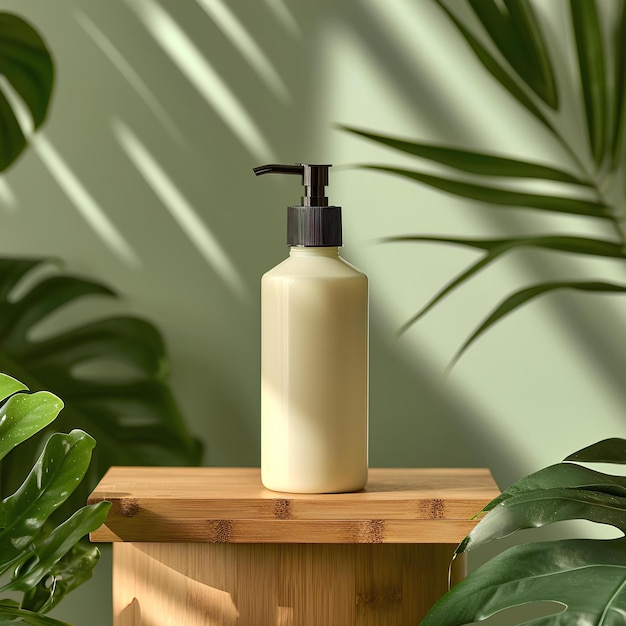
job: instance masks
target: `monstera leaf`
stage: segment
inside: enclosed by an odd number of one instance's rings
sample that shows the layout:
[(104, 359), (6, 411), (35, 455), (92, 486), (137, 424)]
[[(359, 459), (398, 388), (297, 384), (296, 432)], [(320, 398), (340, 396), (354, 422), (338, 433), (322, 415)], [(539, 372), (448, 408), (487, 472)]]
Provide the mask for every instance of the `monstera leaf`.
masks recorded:
[[(30, 472), (21, 474), (19, 487), (0, 502), (0, 593), (12, 593), (13, 597), (0, 600), (0, 623), (22, 623), (36, 625), (62, 625), (60, 621), (40, 615), (55, 606), (69, 592), (90, 578), (99, 557), (98, 548), (79, 541), (88, 533), (98, 528), (105, 520), (110, 504), (105, 502), (80, 508), (56, 525), (51, 519), (67, 501), (87, 472), (95, 442), (93, 438), (81, 430), (72, 430), (69, 434), (55, 433), (49, 437)], [(25, 385), (4, 374), (0, 374), (0, 461), (4, 472), (7, 455), (19, 454), (25, 442), (48, 427), (57, 417), (64, 403), (55, 395), (46, 391), (29, 393)], [(15, 601), (16, 593), (22, 596), (22, 602)]]
[[(506, 550), (471, 573), (435, 604), (423, 621), (422, 626), (459, 626), (484, 619), (505, 609), (541, 601), (554, 603), (554, 613), (525, 622), (534, 626), (561, 626), (567, 624), (592, 624), (596, 626), (616, 626), (623, 623), (626, 610), (626, 537), (615, 539), (567, 539), (526, 543)], [(457, 553), (468, 551), (521, 530), (536, 528), (564, 520), (586, 520), (612, 526), (624, 533), (626, 529), (626, 477), (599, 472), (572, 461), (626, 464), (626, 439), (608, 439), (572, 455), (563, 462), (544, 469), (520, 480), (485, 507), (486, 514), (458, 548)]]
[[(74, 503), (82, 500), (110, 465), (186, 465), (200, 463), (201, 445), (187, 431), (167, 383), (168, 365), (162, 338), (150, 323), (134, 317), (117, 317), (97, 320), (36, 340), (32, 334), (36, 326), (54, 316), (67, 304), (92, 296), (110, 298), (116, 296), (111, 290), (96, 282), (72, 276), (62, 275), (37, 278), (39, 268), (48, 261), (41, 259), (0, 259), (0, 370), (19, 376), (32, 390), (49, 389), (65, 398), (66, 409), (56, 424), (64, 429), (84, 428), (95, 435), (100, 442), (86, 479), (74, 496)], [(45, 121), (51, 95), (54, 71), (52, 59), (40, 35), (26, 22), (15, 15), (0, 12), (0, 71), (31, 114), (35, 130)], [(11, 102), (0, 89), (0, 171), (9, 166), (24, 148), (26, 141)], [(48, 433), (44, 431), (24, 442), (18, 454), (10, 454), (4, 459), (0, 476), (0, 497), (16, 488), (21, 470), (36, 458)]]
[[(168, 363), (162, 338), (154, 326), (141, 319), (127, 316), (101, 318), (38, 338), (32, 337), (37, 325), (54, 316), (58, 318), (65, 305), (91, 297), (112, 299), (113, 291), (96, 282), (64, 274), (48, 275), (38, 271), (48, 262), (42, 259), (0, 258), (0, 369), (15, 375), (33, 390), (48, 389), (64, 398), (65, 409), (54, 427), (66, 430), (81, 428), (93, 434), (99, 443), (82, 489), (75, 497), (85, 501), (87, 493), (110, 465), (186, 465), (200, 463), (201, 445), (188, 433), (167, 383)], [(16, 488), (15, 481), (25, 466), (35, 459), (47, 434), (46, 429), (20, 446), (18, 454), (11, 453), (3, 460), (0, 478), (3, 495)]]
[[(53, 87), (54, 71), (52, 58), (41, 36), (26, 21), (15, 15), (3, 12), (0, 15), (0, 72), (30, 112), (35, 130), (45, 121)], [(27, 141), (10, 100), (0, 89), (0, 171), (4, 170), (15, 161), (25, 147)]]
[[(577, 73), (561, 67), (562, 58), (551, 55), (541, 20), (529, 0), (466, 0), (463, 4), (433, 0), (448, 18), (479, 64), (510, 96), (512, 105), (523, 108), (544, 129), (547, 141), (556, 141), (563, 148), (563, 163), (556, 166), (517, 158), (513, 155), (493, 154), (463, 148), (426, 143), (346, 126), (340, 127), (358, 136), (443, 168), (441, 173), (380, 165), (364, 165), (372, 169), (408, 179), (458, 197), (481, 202), (497, 210), (527, 209), (557, 215), (573, 214), (587, 220), (595, 234), (598, 224), (607, 224), (613, 238), (575, 236), (557, 231), (521, 237), (515, 235), (502, 239), (471, 239), (403, 234), (386, 240), (395, 242), (434, 243), (468, 247), (482, 252), (481, 258), (455, 277), (405, 323), (401, 331), (407, 330), (442, 299), (450, 295), (479, 272), (505, 255), (524, 248), (551, 250), (556, 254), (585, 255), (626, 260), (626, 199), (622, 190), (626, 172), (624, 156), (624, 118), (626, 83), (626, 2), (613, 3), (609, 12), (611, 20), (600, 20), (595, 0), (571, 0), (569, 4), (572, 50)], [(567, 280), (531, 285), (509, 295), (483, 320), (454, 357), (452, 365), (474, 341), (501, 319), (536, 297), (562, 289), (591, 293), (626, 293), (626, 285), (602, 280), (584, 282)], [(561, 81), (573, 81), (566, 91), (580, 94), (581, 128), (586, 131), (587, 155), (572, 147), (570, 135), (559, 129), (560, 106), (559, 85)], [(528, 183), (549, 181), (552, 193), (528, 192)], [(465, 8), (477, 19), (464, 21), (460, 16)]]

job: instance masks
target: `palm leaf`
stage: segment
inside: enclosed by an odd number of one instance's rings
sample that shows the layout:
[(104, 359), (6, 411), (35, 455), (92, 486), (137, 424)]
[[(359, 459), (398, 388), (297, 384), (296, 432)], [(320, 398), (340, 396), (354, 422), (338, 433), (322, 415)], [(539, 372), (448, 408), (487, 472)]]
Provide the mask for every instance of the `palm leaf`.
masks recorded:
[(531, 90), (554, 110), (558, 109), (558, 94), (552, 66), (540, 27), (531, 4), (523, 0), (505, 0), (503, 7), (492, 0), (469, 0), (470, 5), (494, 43), (509, 63)]
[[(51, 55), (40, 35), (23, 19), (15, 15), (7, 13), (0, 13), (0, 71), (20, 97), (32, 115), (34, 127), (39, 128), (44, 121), (47, 113), (52, 91), (54, 72)], [(15, 112), (5, 96), (0, 91), (0, 171), (4, 170), (18, 157), (26, 145), (26, 140)]]
[[(526, 91), (526, 86), (551, 106), (558, 107), (554, 72), (540, 26), (529, 0), (468, 0), (479, 20), (504, 58), (508, 60), (510, 69), (504, 67), (441, 0), (435, 0), (455, 26), (489, 73), (493, 76), (555, 136), (583, 174), (576, 176), (563, 169), (506, 157), (411, 141), (344, 126), (347, 131), (391, 148), (450, 167), (474, 177), (467, 180), (390, 166), (368, 165), (363, 167), (404, 177), (456, 196), (502, 207), (521, 207), (604, 219), (622, 235), (616, 216), (620, 208), (604, 201), (606, 183), (587, 176), (584, 165), (565, 137), (557, 132)], [(573, 29), (578, 53), (581, 86), (587, 119), (587, 129), (596, 163), (601, 164), (609, 151), (614, 164), (619, 162), (623, 143), (622, 136), (626, 88), (626, 39), (623, 34), (626, 23), (626, 8), (622, 2), (614, 48), (618, 57), (614, 66), (615, 99), (610, 108), (612, 139), (607, 148), (607, 118), (606, 81), (602, 35), (594, 0), (570, 0)], [(490, 242), (442, 238), (406, 236), (391, 240), (438, 241), (483, 249), (486, 254), (448, 283), (400, 329), (405, 331), (443, 298), (507, 251), (522, 246), (551, 249), (549, 236), (542, 241), (524, 237)], [(566, 288), (591, 292), (623, 292), (626, 287), (603, 282), (573, 282), (569, 281), (535, 286), (516, 292), (500, 304), (469, 338), (454, 357), (453, 365), (473, 342), (498, 320), (533, 298), (553, 290)], [(569, 197), (559, 194), (529, 193), (479, 180), (481, 176), (546, 180), (585, 187), (594, 193)], [(561, 241), (563, 251), (624, 259), (623, 243), (572, 237), (569, 243), (575, 246), (571, 249)], [(553, 90), (555, 99), (544, 95)]]
[(436, 0), (437, 3), (448, 16), (464, 38), (478, 59), (489, 73), (523, 106), (540, 122), (553, 132), (555, 132), (554, 128), (548, 119), (534, 102), (486, 48), (463, 24), (448, 8), (441, 0)]
[[(55, 424), (62, 430), (81, 428), (93, 434), (100, 442), (86, 480), (74, 497), (84, 503), (89, 491), (110, 465), (196, 464), (200, 461), (201, 446), (188, 432), (167, 383), (168, 365), (163, 339), (152, 325), (141, 319), (127, 316), (99, 319), (34, 341), (31, 336), (33, 327), (61, 310), (69, 303), (89, 297), (112, 298), (114, 292), (98, 283), (77, 277), (61, 275), (33, 278), (34, 272), (47, 261), (40, 259), (0, 259), (0, 368), (13, 373), (33, 390), (47, 388), (65, 399), (65, 409)], [(48, 432), (44, 431), (20, 445), (19, 456), (11, 453), (2, 462), (2, 491), (5, 495), (17, 487), (16, 480), (34, 461)], [(104, 375), (81, 374), (79, 368), (88, 364), (102, 364)], [(19, 299), (11, 295), (22, 291)]]
[(546, 236), (524, 237), (504, 239), (469, 239), (429, 236), (408, 235), (385, 238), (386, 242), (437, 242), (463, 246), (486, 251), (486, 255), (448, 283), (423, 307), (400, 328), (400, 332), (404, 332), (420, 319), (445, 297), (485, 267), (496, 260), (505, 253), (518, 248), (536, 248), (571, 253), (599, 256), (610, 258), (626, 258), (626, 254), (620, 245), (610, 241), (571, 236)]
[(386, 172), (411, 179), (454, 195), (490, 204), (538, 209), (551, 212), (590, 216), (608, 219), (609, 215), (606, 203), (580, 199), (521, 192), (460, 181), (424, 173), (417, 171), (379, 165), (363, 165), (368, 169)]
[(573, 27), (577, 46), (581, 85), (585, 108), (590, 147), (596, 164), (601, 164), (605, 154), (607, 109), (605, 67), (602, 34), (600, 28), (595, 0), (570, 0)]
[(585, 237), (561, 235), (544, 235), (498, 239), (478, 239), (447, 237), (412, 235), (403, 235), (384, 238), (384, 242), (440, 242), (483, 250), (490, 254), (500, 254), (516, 248), (527, 247), (610, 258), (626, 259), (626, 252), (621, 245), (612, 241)]
[(452, 368), (465, 351), (482, 335), (499, 320), (533, 299), (549, 292), (563, 289), (588, 292), (603, 293), (626, 293), (626, 285), (621, 285), (599, 281), (589, 282), (560, 281), (535, 285), (521, 290), (506, 298), (484, 321), (465, 342), (453, 358), (448, 369)]
[(504, 0), (504, 4), (508, 9), (516, 29), (525, 40), (524, 47), (528, 54), (534, 58), (535, 71), (539, 79), (534, 87), (530, 85), (546, 104), (555, 110), (559, 109), (559, 101), (557, 85), (555, 78), (555, 74), (544, 36), (538, 20), (531, 3), (527, 0)]
[(541, 179), (587, 186), (590, 184), (569, 173), (553, 167), (468, 150), (414, 142), (369, 132), (352, 127), (340, 126), (341, 129), (395, 149), (405, 153), (421, 157), (464, 172), (486, 176)]
[(615, 60), (614, 99), (612, 103), (613, 122), (612, 127), (611, 165), (614, 170), (620, 162), (624, 131), (624, 116), (626, 89), (626, 38), (623, 33), (626, 33), (626, 3), (621, 2), (621, 13), (614, 34), (613, 44), (615, 51)]

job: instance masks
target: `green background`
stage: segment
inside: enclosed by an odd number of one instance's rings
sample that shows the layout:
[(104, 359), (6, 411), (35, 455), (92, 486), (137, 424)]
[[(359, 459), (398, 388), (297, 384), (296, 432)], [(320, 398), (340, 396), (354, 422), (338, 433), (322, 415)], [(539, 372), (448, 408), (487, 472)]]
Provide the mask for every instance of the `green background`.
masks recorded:
[[(2, 0), (0, 7), (28, 18), (49, 43), (57, 65), (57, 82), (49, 120), (29, 151), (0, 180), (0, 248), (4, 254), (50, 255), (64, 259), (69, 269), (102, 280), (123, 294), (122, 304), (98, 303), (70, 310), (68, 317), (122, 310), (150, 318), (164, 333), (172, 360), (172, 385), (192, 431), (205, 442), (207, 466), (254, 466), (259, 464), (259, 282), (262, 274), (285, 258), (285, 206), (300, 202), (297, 179), (278, 177), (254, 178), (251, 167), (268, 162), (332, 162), (330, 198), (344, 210), (344, 256), (369, 275), (371, 300), (370, 390), (370, 466), (487, 466), (501, 486), (596, 440), (624, 434), (624, 305), (621, 296), (554, 295), (530, 304), (497, 326), (469, 350), (446, 379), (442, 373), (457, 349), (488, 311), (508, 293), (542, 278), (624, 278), (623, 266), (607, 260), (558, 259), (548, 253), (514, 253), (470, 282), (399, 338), (396, 330), (446, 282), (476, 257), (470, 252), (434, 244), (380, 243), (380, 237), (409, 233), (478, 236), (549, 231), (552, 218), (526, 211), (498, 211), (381, 174), (357, 169), (358, 163), (412, 164), (401, 156), (336, 129), (338, 124), (556, 163), (559, 154), (521, 108), (480, 68), (442, 12), (428, 0), (255, 0)], [(110, 625), (110, 554), (107, 550), (95, 578), (66, 601), (54, 614), (77, 625)], [(551, 30), (550, 44), (563, 61), (561, 72), (573, 71), (572, 43), (565, 34), (566, 3), (535, 3)], [(577, 118), (569, 113), (561, 120), (582, 152), (587, 138)], [(560, 232), (590, 234), (585, 219), (559, 216)]]

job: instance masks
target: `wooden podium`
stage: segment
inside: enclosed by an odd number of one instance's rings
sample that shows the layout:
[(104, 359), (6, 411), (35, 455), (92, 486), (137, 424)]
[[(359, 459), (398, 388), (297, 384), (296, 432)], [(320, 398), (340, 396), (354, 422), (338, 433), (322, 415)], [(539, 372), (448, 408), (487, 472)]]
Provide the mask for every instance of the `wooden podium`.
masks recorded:
[(475, 526), (470, 518), (499, 492), (487, 469), (371, 469), (366, 490), (345, 494), (291, 494), (268, 491), (261, 485), (259, 469), (239, 468), (134, 468), (112, 467), (90, 497), (90, 503), (109, 499), (113, 504), (105, 524), (90, 536), (94, 542), (113, 542), (113, 610), (115, 626), (416, 626), (428, 609), (447, 589), (449, 560), (457, 543)]

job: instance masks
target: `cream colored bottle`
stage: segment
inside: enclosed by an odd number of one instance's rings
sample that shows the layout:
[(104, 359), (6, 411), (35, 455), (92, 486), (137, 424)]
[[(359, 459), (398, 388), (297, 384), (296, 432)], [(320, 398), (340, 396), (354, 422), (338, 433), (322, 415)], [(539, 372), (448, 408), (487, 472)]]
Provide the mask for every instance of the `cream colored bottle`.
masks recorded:
[(261, 414), (261, 480), (267, 488), (278, 491), (304, 493), (329, 493), (355, 491), (363, 488), (367, 482), (368, 418), (368, 282), (366, 276), (339, 256), (341, 241), (340, 207), (328, 207), (323, 188), (328, 182), (328, 166), (315, 165), (257, 167), (256, 172), (302, 173), (306, 192), (301, 206), (288, 208), (288, 231), (289, 257), (262, 277), (261, 350), (262, 355)]

